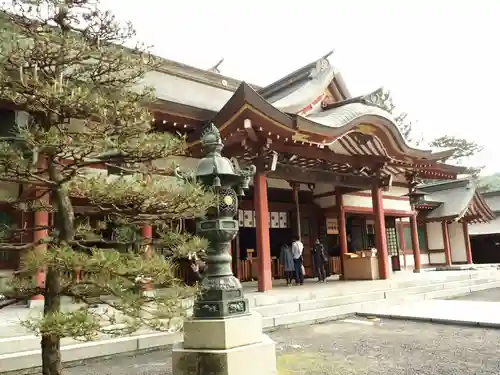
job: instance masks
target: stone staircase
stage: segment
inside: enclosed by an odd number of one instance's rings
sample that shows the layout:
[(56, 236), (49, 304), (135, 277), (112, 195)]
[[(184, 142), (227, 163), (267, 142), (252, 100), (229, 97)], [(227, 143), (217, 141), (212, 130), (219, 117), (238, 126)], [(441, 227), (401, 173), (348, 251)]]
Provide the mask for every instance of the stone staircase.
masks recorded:
[[(442, 299), (463, 295), (476, 291), (500, 287), (500, 270), (491, 270), (437, 272), (413, 275), (407, 279), (395, 277), (391, 280), (340, 282), (333, 281), (326, 284), (307, 284), (301, 287), (277, 288), (267, 293), (246, 293), (252, 309), (262, 315), (263, 328), (268, 331), (283, 327), (290, 327), (295, 325), (320, 323), (354, 314), (369, 304), (393, 303), (398, 304), (411, 300)], [(64, 362), (76, 362), (90, 358), (105, 357), (123, 353), (142, 351), (168, 346), (183, 339), (181, 333), (154, 333), (144, 330), (127, 337), (113, 338), (101, 335), (95, 341), (83, 343), (70, 339), (64, 339), (62, 343), (62, 357)], [(9, 372), (21, 375), (21, 370), (37, 367), (41, 364), (39, 345), (39, 338), (32, 335), (17, 324), (0, 322), (0, 373)]]
[(262, 315), (264, 328), (269, 330), (301, 324), (310, 324), (319, 323), (356, 313), (368, 304), (389, 303), (399, 304), (408, 301), (449, 298), (468, 294), (476, 291), (495, 288), (500, 288), (500, 271), (496, 270), (479, 271), (455, 274), (451, 271), (438, 273), (444, 274), (442, 278), (389, 282), (382, 280), (373, 282), (360, 282), (342, 283), (342, 288), (337, 289), (331, 285), (317, 285), (314, 291), (304, 293), (295, 287), (291, 287), (291, 293), (282, 293), (275, 296), (255, 293), (248, 295), (253, 309)]

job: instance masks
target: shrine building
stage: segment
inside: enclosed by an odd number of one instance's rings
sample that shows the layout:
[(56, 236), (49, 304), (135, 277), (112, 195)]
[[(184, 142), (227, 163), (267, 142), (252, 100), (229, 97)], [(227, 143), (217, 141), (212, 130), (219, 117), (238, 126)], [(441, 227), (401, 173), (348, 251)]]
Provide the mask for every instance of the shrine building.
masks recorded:
[[(304, 264), (308, 277), (313, 275), (311, 250), (314, 240), (320, 239), (330, 255), (330, 271), (344, 275), (345, 279), (389, 279), (392, 273), (410, 267), (416, 272), (431, 265), (447, 265), (472, 262), (468, 230), (469, 222), (488, 222), (495, 217), (471, 180), (456, 178), (464, 172), (464, 168), (446, 164), (453, 150), (435, 152), (412, 147), (405, 142), (392, 117), (381, 105), (381, 90), (358, 97), (352, 97), (342, 76), (329, 61), (327, 55), (265, 87), (260, 87), (236, 80), (213, 71), (206, 71), (168, 60), (156, 71), (147, 74), (143, 83), (156, 88), (157, 100), (152, 109), (157, 130), (186, 134), (189, 144), (188, 156), (173, 158), (185, 169), (194, 168), (202, 152), (199, 141), (204, 126), (212, 122), (219, 130), (224, 143), (223, 156), (236, 158), (241, 165), (252, 163), (258, 168), (249, 192), (240, 202), (239, 216), (240, 232), (232, 244), (233, 270), (242, 281), (257, 279), (259, 292), (272, 289), (272, 280), (282, 277), (283, 272), (278, 260), (282, 244), (291, 243), (293, 236), (299, 235), (304, 245)], [(14, 213), (6, 202), (8, 197), (17, 197), (20, 190), (15, 183), (1, 183), (5, 201), (2, 216), (3, 222), (23, 226), (28, 221), (36, 226), (49, 222), (48, 213)], [(2, 131), (6, 132), (23, 118), (23, 113), (5, 109), (2, 113)], [(0, 253), (0, 268), (11, 269), (18, 263), (19, 253), (4, 251)], [(158, 167), (172, 165), (170, 159), (155, 162)], [(88, 169), (89, 173), (109, 173), (96, 167)], [(146, 236), (152, 234), (152, 228), (142, 228)], [(427, 184), (417, 185), (419, 180), (425, 180)], [(19, 243), (29, 239), (18, 238)], [(71, 126), (79, 126), (76, 120)]]

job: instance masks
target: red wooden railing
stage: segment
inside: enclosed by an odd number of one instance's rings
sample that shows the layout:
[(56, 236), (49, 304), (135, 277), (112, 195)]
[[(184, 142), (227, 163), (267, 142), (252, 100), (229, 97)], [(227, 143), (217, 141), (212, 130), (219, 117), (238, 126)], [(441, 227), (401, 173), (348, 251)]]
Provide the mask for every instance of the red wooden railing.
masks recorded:
[[(235, 274), (239, 275), (239, 278), (242, 282), (256, 280), (258, 277), (258, 265), (256, 257), (255, 259), (239, 260), (238, 263), (238, 272)], [(273, 279), (279, 279), (284, 278), (284, 270), (278, 259), (272, 259), (272, 263), (271, 266)], [(341, 274), (341, 264), (340, 257), (329, 257), (329, 269), (331, 273), (337, 274)]]

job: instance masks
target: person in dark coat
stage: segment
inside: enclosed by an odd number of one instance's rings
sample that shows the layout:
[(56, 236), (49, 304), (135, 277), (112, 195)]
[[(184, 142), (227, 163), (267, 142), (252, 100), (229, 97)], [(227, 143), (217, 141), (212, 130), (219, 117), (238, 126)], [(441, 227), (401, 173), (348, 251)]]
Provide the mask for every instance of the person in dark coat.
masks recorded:
[(205, 272), (206, 264), (195, 255), (189, 256), (188, 263), (188, 267), (185, 281), (187, 285), (193, 286), (202, 281), (203, 275), (204, 270)]
[(280, 258), (279, 259), (283, 266), (286, 280), (287, 282), (287, 286), (291, 285), (294, 277), (294, 272), (295, 268), (293, 258), (293, 254), (291, 248), (288, 244), (284, 244), (281, 248)]
[(325, 282), (326, 278), (326, 265), (328, 261), (325, 251), (324, 247), (321, 243), (319, 239), (316, 239), (315, 243), (314, 243), (312, 251), (314, 264), (316, 273), (318, 277), (318, 282)]

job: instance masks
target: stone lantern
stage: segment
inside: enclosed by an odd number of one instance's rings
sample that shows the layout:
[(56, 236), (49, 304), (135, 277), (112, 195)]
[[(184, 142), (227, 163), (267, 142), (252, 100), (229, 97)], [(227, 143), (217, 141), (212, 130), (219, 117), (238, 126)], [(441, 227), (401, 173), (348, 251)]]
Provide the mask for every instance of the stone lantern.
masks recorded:
[(202, 134), (201, 143), (206, 153), (199, 163), (195, 173), (195, 179), (215, 194), (215, 204), (207, 213), (206, 217), (197, 222), (197, 234), (209, 241), (207, 252), (206, 267), (201, 284), (201, 296), (195, 301), (193, 318), (184, 320), (184, 342), (174, 344), (172, 362), (174, 375), (272, 375), (276, 374), (276, 361), (275, 344), (262, 330), (262, 318), (258, 313), (250, 311), (248, 300), (244, 297), (240, 281), (232, 274), (231, 266), (230, 242), (238, 232), (238, 221), (234, 219), (238, 211), (238, 196), (243, 194), (256, 170), (255, 165), (245, 169), (239, 168), (236, 161), (227, 159), (221, 155), (223, 145), (218, 129), (211, 123)]
[(405, 195), (409, 197), (409, 199), (410, 205), (414, 206), (415, 205), (423, 203), (425, 201), (425, 197), (427, 193), (418, 189), (414, 188), (413, 187), (409, 193)]
[(206, 218), (197, 222), (197, 235), (207, 239), (209, 243), (206, 262), (207, 266), (201, 286), (202, 294), (195, 304), (194, 314), (195, 318), (225, 318), (249, 313), (248, 301), (244, 299), (240, 281), (233, 274), (231, 268), (230, 244), (239, 231), (238, 221), (234, 219), (238, 212), (238, 195), (243, 195), (249, 184), (250, 179), (255, 173), (256, 169), (253, 165), (245, 169), (240, 169), (236, 161), (220, 156), (223, 146), (218, 129), (211, 123), (202, 135), (201, 143), (207, 156), (200, 160), (194, 177), (205, 187), (212, 190), (215, 196), (215, 206), (208, 211)]

